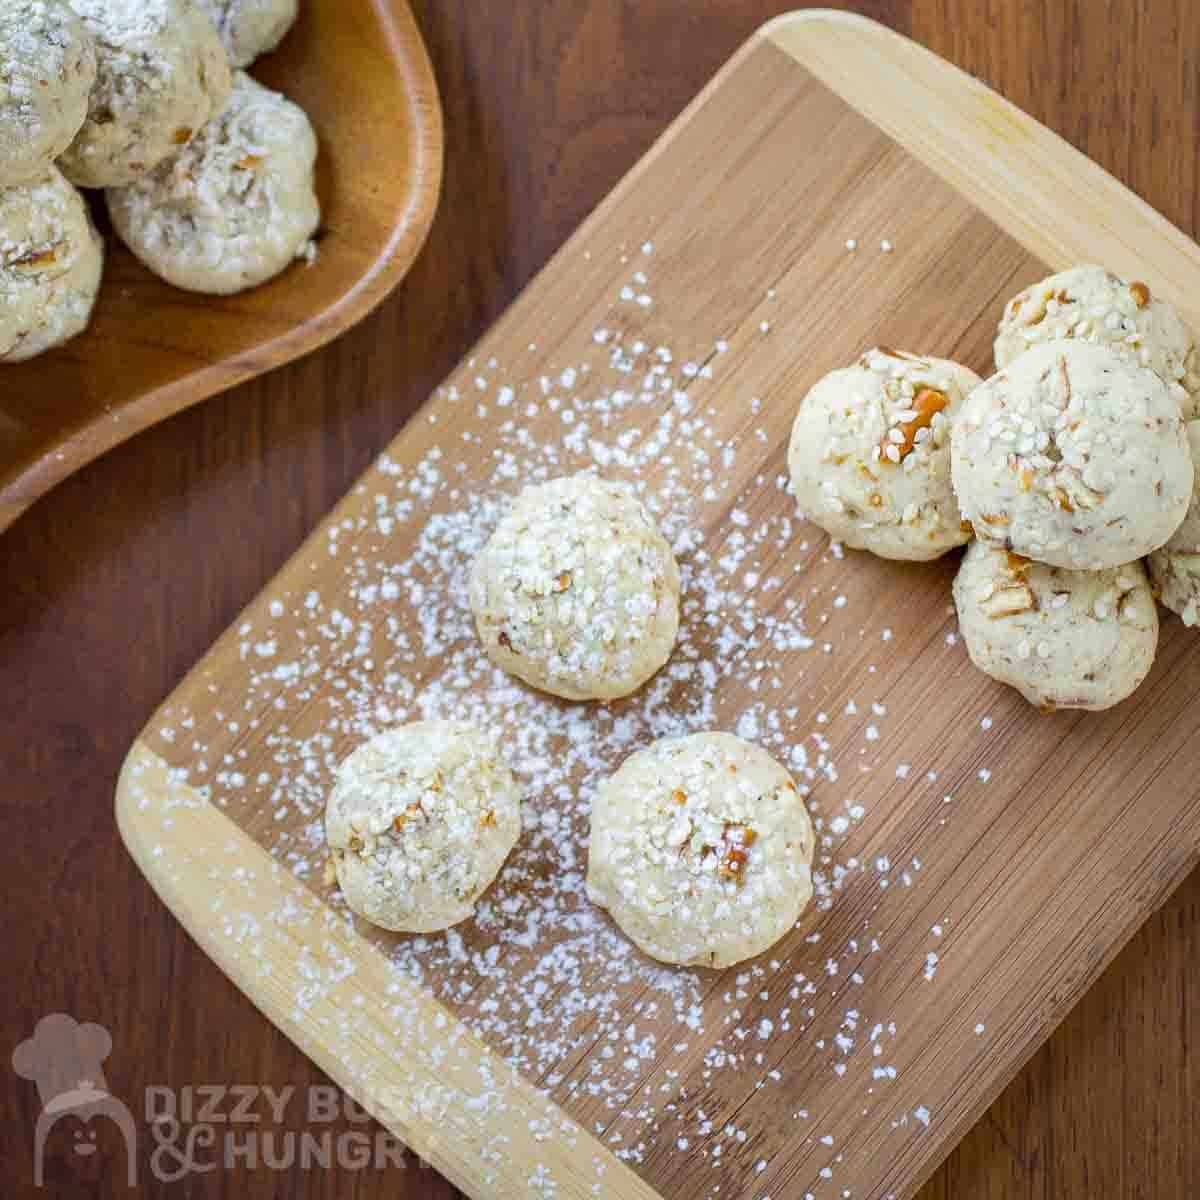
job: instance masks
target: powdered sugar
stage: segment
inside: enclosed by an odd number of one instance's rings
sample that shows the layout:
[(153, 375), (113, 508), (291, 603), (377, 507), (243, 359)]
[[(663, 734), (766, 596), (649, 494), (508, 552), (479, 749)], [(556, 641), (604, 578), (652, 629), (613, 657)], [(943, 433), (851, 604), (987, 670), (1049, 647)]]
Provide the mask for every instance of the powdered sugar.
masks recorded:
[[(319, 817), (337, 758), (379, 730), (422, 717), (467, 720), (496, 733), (527, 797), (527, 831), (471, 921), (445, 935), (399, 938), (358, 928), (387, 954), (396, 977), (417, 981), (623, 1159), (657, 1173), (673, 1155), (712, 1168), (713, 1187), (770, 1175), (777, 1153), (813, 1153), (835, 1103), (869, 1107), (885, 1128), (914, 1104), (889, 1098), (915, 1053), (893, 1003), (899, 975), (920, 985), (926, 1005), (945, 983), (921, 980), (929, 920), (919, 923), (900, 963), (895, 949), (906, 937), (905, 897), (916, 896), (939, 827), (901, 834), (892, 823), (893, 800), (941, 814), (945, 787), (975, 787), (953, 763), (904, 748), (915, 714), (897, 702), (893, 656), (911, 654), (912, 622), (872, 606), (871, 578), (888, 567), (845, 553), (803, 522), (779, 485), (785, 448), (753, 437), (750, 397), (737, 383), (737, 367), (760, 341), (756, 318), (745, 331), (701, 327), (678, 339), (617, 296), (602, 318), (576, 331), (570, 351), (509, 356), (484, 352), (467, 361), (407, 433), (403, 458), (386, 455), (228, 640), (238, 685), (212, 696), (212, 712), (166, 712), (161, 747), (202, 789), (348, 920), (339, 897), (319, 884), (325, 853)], [(797, 930), (770, 952), (725, 975), (662, 967), (641, 956), (584, 894), (589, 805), (600, 781), (630, 754), (660, 737), (713, 729), (737, 730), (787, 765), (811, 806), (816, 827), (815, 902)], [(667, 666), (640, 692), (614, 705), (568, 705), (529, 690), (489, 664), (476, 638), (465, 588), (472, 561), (521, 486), (588, 468), (630, 483), (677, 555), (683, 582), (680, 640)], [(944, 623), (945, 578), (914, 576), (915, 607)], [(852, 1145), (812, 1160), (835, 1174), (855, 1159)], [(935, 635), (923, 653), (954, 662), (962, 657)], [(637, 257), (649, 295), (660, 250)], [(749, 1104), (761, 1090), (779, 1103)]]
[(63, 0), (0, 0), (0, 184), (6, 186), (32, 182), (44, 176), (57, 156), (69, 145), (86, 116), (88, 96), (96, 75), (96, 55), (92, 39)]
[(105, 187), (127, 184), (150, 170), (185, 143), (222, 106), (229, 93), (230, 75), (224, 51), (210, 19), (189, 0), (71, 0), (71, 5), (97, 44), (97, 75), (89, 100), (88, 119), (60, 163), (67, 176), (80, 186)]
[(262, 86), (243, 72), (236, 72), (228, 103), (178, 154), (133, 184), (109, 190), (108, 203), (115, 227), (123, 239), (151, 268), (177, 286), (225, 295), (260, 283), (281, 271), (297, 257), (309, 257), (310, 239), (320, 220), (313, 174), (317, 150), (315, 135), (304, 112), (285, 97)]

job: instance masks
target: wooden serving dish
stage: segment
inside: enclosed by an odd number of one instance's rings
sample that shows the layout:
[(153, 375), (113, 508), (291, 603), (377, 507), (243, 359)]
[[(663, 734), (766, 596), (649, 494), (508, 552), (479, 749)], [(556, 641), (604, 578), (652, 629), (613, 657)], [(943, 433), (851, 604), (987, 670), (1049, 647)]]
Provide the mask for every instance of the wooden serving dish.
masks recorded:
[[(24, 364), (0, 365), (0, 531), (60, 480), (113, 446), (185, 407), (300, 356), (331, 340), (362, 318), (400, 282), (418, 253), (432, 223), (440, 188), (442, 157), (441, 113), (431, 66), (407, 0), (305, 0), (299, 21), (277, 50), (252, 65), (253, 76), (297, 101), (307, 111), (319, 137), (318, 186), (323, 211), (318, 256), (312, 267), (297, 264), (263, 287), (229, 298), (200, 296), (173, 288), (150, 273), (113, 236), (106, 236), (109, 257), (90, 329), (63, 347)], [(108, 233), (102, 202), (92, 204), (102, 228)]]
[[(1107, 712), (1043, 715), (969, 665), (949, 603), (957, 556), (918, 566), (843, 551), (798, 517), (781, 483), (796, 402), (818, 377), (876, 343), (949, 356), (987, 373), (1003, 301), (1049, 271), (1093, 258), (1150, 285), (1200, 325), (1200, 249), (1093, 163), (984, 86), (908, 40), (862, 18), (811, 10), (770, 23), (742, 49), (586, 222), (157, 712), (130, 752), (117, 791), (119, 830), (141, 870), (191, 934), (271, 1021), (421, 1155), (472, 1196), (899, 1200), (913, 1192), (1199, 855), (1200, 634), (1165, 618), (1155, 669), (1133, 698)], [(639, 956), (581, 892), (588, 801), (598, 779), (654, 736), (698, 726), (740, 731), (794, 766), (819, 825), (819, 901), (772, 951), (727, 972), (665, 970)], [(652, 685), (617, 705), (562, 706), (512, 683), (483, 661), (464, 598), (468, 562), (505, 501), (528, 478), (592, 468), (641, 485), (680, 544), (685, 576), (683, 642)], [(335, 761), (377, 728), (433, 714), (466, 716), (497, 731), (527, 796), (528, 831), (475, 917), (445, 936), (406, 939), (352, 920), (323, 874), (321, 811)]]

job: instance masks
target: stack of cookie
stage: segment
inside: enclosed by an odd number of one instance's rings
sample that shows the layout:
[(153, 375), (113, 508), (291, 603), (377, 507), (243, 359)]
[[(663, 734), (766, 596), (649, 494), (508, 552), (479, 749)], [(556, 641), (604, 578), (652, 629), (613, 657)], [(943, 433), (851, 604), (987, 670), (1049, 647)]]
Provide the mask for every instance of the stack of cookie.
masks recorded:
[(104, 189), (115, 228), (133, 251), (155, 272), (179, 287), (227, 294), (263, 282), (307, 250), (320, 217), (312, 181), (317, 143), (304, 112), (237, 69), (277, 43), (295, 18), (295, 0), (0, 0), (0, 294), (0, 361), (24, 360), (69, 339), (86, 327), (98, 291), (104, 248), (77, 187)]
[(983, 383), (957, 365), (879, 350), (821, 380), (800, 405), (789, 458), (794, 493), (809, 518), (848, 544), (891, 558), (928, 559), (971, 539), (953, 588), (962, 633), (974, 664), (1044, 708), (1106, 709), (1135, 691), (1151, 667), (1159, 636), (1154, 591), (1190, 625), (1200, 620), (1200, 502), (1195, 502), (1193, 453), (1200, 454), (1200, 422), (1196, 421), (1200, 374), (1193, 337), (1174, 309), (1139, 281), (1127, 282), (1098, 266), (1082, 266), (1051, 276), (1020, 293), (1005, 308), (995, 345), (997, 373)]

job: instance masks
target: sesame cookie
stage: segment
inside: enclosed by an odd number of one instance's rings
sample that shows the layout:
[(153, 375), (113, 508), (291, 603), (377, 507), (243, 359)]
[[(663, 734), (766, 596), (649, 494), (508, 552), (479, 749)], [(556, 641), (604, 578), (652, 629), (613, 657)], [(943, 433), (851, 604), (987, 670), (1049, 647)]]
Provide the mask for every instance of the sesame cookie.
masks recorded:
[(221, 113), (203, 129), (181, 153), (135, 183), (108, 191), (107, 202), (115, 229), (128, 246), (154, 272), (177, 287), (209, 294), (231, 294), (267, 281), (305, 253), (321, 217), (314, 181), (317, 141), (304, 111), (283, 96), (262, 86), (243, 72), (237, 72), (231, 97)]
[(620, 928), (649, 956), (668, 963), (722, 968), (764, 952), (793, 927), (812, 895), (811, 864), (816, 839), (804, 802), (788, 772), (762, 749), (728, 733), (710, 732), (658, 741), (627, 759), (600, 787), (592, 807), (587, 883), (589, 899), (607, 909)]
[(788, 459), (793, 494), (808, 519), (848, 546), (892, 559), (929, 560), (969, 540), (970, 529), (964, 529), (950, 479), (950, 428), (966, 395), (981, 381), (971, 370), (950, 361), (873, 348), (854, 366), (833, 371), (818, 382), (803, 399), (792, 430)]
[(969, 546), (952, 588), (960, 626), (972, 662), (986, 674), (1017, 689), (1030, 703), (1046, 708), (1105, 709), (1126, 698), (1139, 686), (1151, 668), (1157, 647), (1158, 617), (1145, 571), (1139, 562), (1099, 571), (1069, 570), (1037, 563), (979, 540)]
[(103, 245), (81, 196), (54, 167), (47, 176), (35, 184), (0, 190), (0, 361), (13, 362), (28, 359), (72, 338), (86, 327), (95, 301), (103, 266)]
[(1104, 346), (1069, 339), (1033, 347), (970, 394), (952, 431), (952, 478), (961, 508), (980, 538), (1001, 544), (1025, 556), (1060, 567), (1095, 570), (1133, 561), (1165, 543), (1184, 518), (1191, 496), (1194, 469), (1179, 406), (1160, 377)]
[(129, 184), (181, 149), (224, 103), (231, 87), (230, 66), (214, 25), (194, 0), (69, 0), (97, 44), (97, 76), (89, 97), (88, 118), (58, 162), (64, 173), (78, 186), (100, 188)]
[(350, 909), (377, 925), (393, 931), (430, 932), (444, 929), (471, 917), (477, 900), (496, 877), (521, 834), (521, 798), (515, 780), (490, 740), (470, 724), (439, 720), (414, 722), (382, 733), (356, 749), (339, 766), (326, 809), (325, 828), (338, 883)]
[(89, 94), (96, 77), (96, 48), (91, 34), (63, 0), (0, 0), (0, 187), (34, 182), (46, 176), (56, 158), (66, 149), (80, 129), (87, 114)]
[(520, 494), (473, 564), (470, 581), (470, 602), (483, 648), (494, 663), (536, 688), (570, 700), (613, 699), (634, 692), (663, 666), (672, 651), (679, 623), (680, 574), (671, 549), (631, 489), (587, 475), (578, 475), (528, 487)]
[[(1184, 520), (1168, 541), (1148, 556), (1147, 565), (1152, 581), (1164, 606), (1179, 615), (1185, 624), (1191, 626), (1200, 624), (1200, 489), (1194, 489), (1191, 502)], [(1189, 421), (1186, 428), (1194, 462), (1200, 462), (1200, 421)], [(1200, 485), (1200, 471), (1195, 482)]]
[(232, 64), (239, 68), (248, 67), (258, 56), (275, 48), (295, 22), (298, 11), (298, 0), (198, 0), (209, 14), (217, 28)]
[(1196, 416), (1200, 392), (1200, 366), (1192, 333), (1172, 305), (1152, 294), (1148, 285), (1140, 281), (1127, 282), (1098, 265), (1082, 265), (1055, 274), (1025, 289), (1006, 304), (993, 349), (998, 370), (1006, 367), (1033, 345), (1071, 338), (1106, 345), (1140, 365), (1151, 368), (1170, 385), (1178, 385), (1177, 395), (1185, 420)]

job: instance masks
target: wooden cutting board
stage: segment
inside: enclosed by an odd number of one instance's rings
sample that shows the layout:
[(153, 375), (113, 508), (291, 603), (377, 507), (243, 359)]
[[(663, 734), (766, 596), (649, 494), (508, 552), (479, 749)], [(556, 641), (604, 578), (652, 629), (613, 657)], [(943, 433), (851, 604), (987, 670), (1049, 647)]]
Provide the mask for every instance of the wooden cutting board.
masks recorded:
[[(1146, 281), (1200, 327), (1200, 250), (1105, 173), (986, 88), (917, 46), (861, 18), (814, 11), (776, 20), (744, 47), (581, 229), (157, 713), (127, 758), (116, 809), (125, 842), (165, 903), (263, 1012), (413, 1148), (471, 1195), (893, 1198), (913, 1192), (1198, 856), (1199, 638), (1165, 620), (1156, 669), (1134, 698), (1109, 713), (1041, 715), (970, 667), (957, 634), (948, 592), (956, 561), (909, 567), (842, 550), (798, 518), (782, 486), (787, 436), (798, 399), (818, 376), (875, 343), (957, 358), (985, 374), (1003, 300), (1050, 269), (1092, 259)], [(791, 764), (820, 825), (818, 901), (775, 952), (725, 974), (661, 969), (640, 956), (582, 895), (587, 805), (597, 780), (655, 735), (707, 727), (737, 729)], [(522, 481), (592, 467), (638, 483), (677, 547), (686, 578), (684, 629), (673, 663), (641, 694), (614, 706), (569, 706), (537, 696), (490, 669), (473, 639), (463, 586), (469, 559)], [(320, 814), (333, 763), (372, 731), (423, 715), (455, 713), (496, 727), (528, 794), (527, 834), (475, 919), (446, 936), (405, 939), (353, 922), (324, 878)]]

